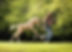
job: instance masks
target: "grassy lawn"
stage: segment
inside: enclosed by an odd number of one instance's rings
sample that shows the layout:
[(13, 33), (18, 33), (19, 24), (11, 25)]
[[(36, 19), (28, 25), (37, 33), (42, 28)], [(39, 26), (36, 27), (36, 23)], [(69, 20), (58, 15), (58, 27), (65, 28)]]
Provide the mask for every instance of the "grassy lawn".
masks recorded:
[(4, 42), (0, 42), (0, 52), (72, 52), (72, 43), (54, 43), (40, 42), (28, 42), (18, 43)]

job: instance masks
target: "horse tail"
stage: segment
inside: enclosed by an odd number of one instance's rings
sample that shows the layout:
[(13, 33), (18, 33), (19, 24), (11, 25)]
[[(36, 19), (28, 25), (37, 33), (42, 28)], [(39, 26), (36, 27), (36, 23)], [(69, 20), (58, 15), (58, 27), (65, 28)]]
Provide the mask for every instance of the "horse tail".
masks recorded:
[(12, 30), (16, 29), (17, 25), (11, 25), (9, 29), (10, 31), (14, 31)]

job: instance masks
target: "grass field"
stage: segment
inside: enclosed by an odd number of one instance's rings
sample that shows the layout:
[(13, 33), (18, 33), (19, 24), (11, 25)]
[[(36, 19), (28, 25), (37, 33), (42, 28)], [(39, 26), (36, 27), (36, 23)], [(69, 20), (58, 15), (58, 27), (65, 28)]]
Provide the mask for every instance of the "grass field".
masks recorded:
[(4, 42), (0, 42), (0, 52), (72, 52), (72, 43), (67, 43), (69, 42), (65, 43), (61, 43), (63, 42), (59, 43), (55, 43), (41, 42), (26, 42), (18, 43)]

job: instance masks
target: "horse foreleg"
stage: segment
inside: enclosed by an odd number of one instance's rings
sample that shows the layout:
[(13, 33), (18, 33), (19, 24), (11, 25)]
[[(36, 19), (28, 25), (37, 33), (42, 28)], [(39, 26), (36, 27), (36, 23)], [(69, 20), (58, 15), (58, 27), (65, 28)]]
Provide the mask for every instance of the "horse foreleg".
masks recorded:
[(32, 31), (34, 33), (33, 38), (33, 40), (39, 39), (40, 38), (38, 33), (37, 30), (33, 28)]

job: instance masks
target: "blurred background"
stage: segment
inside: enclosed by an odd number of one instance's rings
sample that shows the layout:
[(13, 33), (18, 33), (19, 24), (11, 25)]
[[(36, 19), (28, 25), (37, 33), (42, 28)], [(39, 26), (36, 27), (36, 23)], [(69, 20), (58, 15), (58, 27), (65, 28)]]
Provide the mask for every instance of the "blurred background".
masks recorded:
[[(32, 16), (39, 16), (40, 19), (43, 19), (46, 14), (50, 12), (56, 12), (56, 22), (53, 26), (52, 28), (54, 33), (54, 35), (52, 39), (52, 41), (72, 41), (72, 0), (0, 0), (0, 40), (9, 40), (12, 35), (13, 31), (10, 31), (9, 28), (12, 24), (17, 24), (21, 22), (25, 22), (32, 18)], [(24, 31), (23, 35), (21, 37), (22, 40), (32, 40), (32, 38), (33, 32), (29, 31)]]

